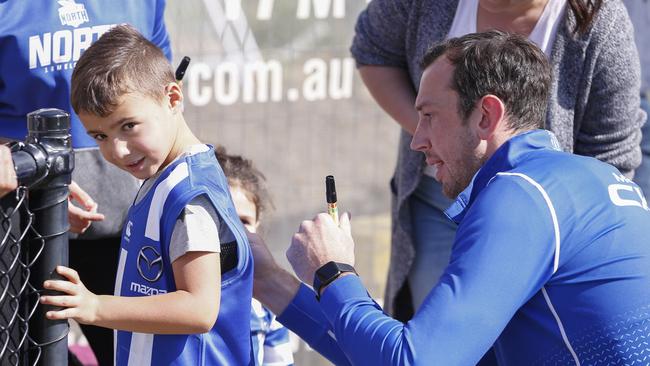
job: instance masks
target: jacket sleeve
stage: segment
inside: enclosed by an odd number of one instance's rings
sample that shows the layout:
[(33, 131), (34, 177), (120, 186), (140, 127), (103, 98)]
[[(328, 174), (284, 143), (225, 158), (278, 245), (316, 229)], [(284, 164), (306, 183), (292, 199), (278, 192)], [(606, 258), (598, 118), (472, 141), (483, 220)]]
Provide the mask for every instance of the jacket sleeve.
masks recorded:
[(597, 20), (601, 25), (595, 24), (587, 54), (594, 60), (592, 78), (589, 86), (587, 102), (582, 120), (578, 122), (581, 129), (577, 132), (574, 152), (578, 154), (592, 156), (615, 166), (624, 173), (632, 171), (640, 165), (641, 159), (640, 141), (641, 137), (640, 129), (645, 120), (645, 114), (640, 108), (640, 71), (639, 58), (635, 44), (632, 26), (624, 6), (617, 1), (604, 2)]
[(380, 65), (407, 68), (405, 45), (405, 39), (407, 32), (409, 11), (412, 1), (408, 0), (373, 0), (359, 16), (355, 28), (355, 34), (351, 48), (351, 52), (358, 65)]
[(161, 49), (166, 58), (171, 61), (172, 59), (172, 51), (169, 36), (167, 32), (164, 20), (164, 13), (166, 4), (166, 0), (160, 0), (156, 2), (154, 29), (153, 29), (151, 42)]
[[(412, 320), (405, 324), (395, 320), (385, 314), (366, 292), (358, 277), (346, 276), (336, 281), (325, 290), (320, 304), (332, 327), (339, 345), (353, 365), (475, 365), (489, 349), (518, 309), (539, 290), (552, 274), (555, 245), (551, 213), (541, 194), (520, 178), (515, 177), (495, 178), (477, 199), (467, 213), (458, 231), (450, 262), (439, 282), (432, 290)], [(515, 213), (527, 212), (526, 217)]]
[(339, 346), (329, 323), (321, 310), (320, 305), (316, 300), (315, 293), (305, 285), (301, 284), (298, 292), (292, 301), (282, 313), (275, 319), (278, 321), (296, 334), (314, 349), (330, 361), (336, 365), (350, 365), (349, 361)]

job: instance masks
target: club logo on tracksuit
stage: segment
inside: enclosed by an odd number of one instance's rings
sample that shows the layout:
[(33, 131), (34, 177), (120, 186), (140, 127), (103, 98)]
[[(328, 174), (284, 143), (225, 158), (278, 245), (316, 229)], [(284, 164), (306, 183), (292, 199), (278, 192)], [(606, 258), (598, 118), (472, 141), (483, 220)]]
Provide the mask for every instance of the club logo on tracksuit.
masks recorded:
[(63, 29), (60, 29), (57, 23), (51, 22), (53, 28), (50, 32), (29, 36), (28, 40), (29, 50), (29, 69), (41, 68), (45, 73), (66, 70), (72, 70), (83, 52), (102, 35), (117, 24), (106, 24), (82, 27), (80, 26), (91, 21), (84, 4), (75, 2), (75, 0), (58, 0), (58, 18)]
[(73, 0), (59, 0), (58, 3), (61, 6), (58, 11), (60, 20), (62, 25), (68, 25), (76, 28), (80, 25), (84, 23), (89, 22), (88, 14), (83, 4), (78, 4)]

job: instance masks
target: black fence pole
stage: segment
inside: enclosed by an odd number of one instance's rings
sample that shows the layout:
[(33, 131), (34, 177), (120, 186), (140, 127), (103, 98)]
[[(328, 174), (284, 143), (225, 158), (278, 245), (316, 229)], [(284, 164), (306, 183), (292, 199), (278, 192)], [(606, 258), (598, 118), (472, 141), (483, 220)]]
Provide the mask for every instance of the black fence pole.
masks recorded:
[(46, 279), (61, 278), (55, 271), (57, 265), (68, 265), (68, 189), (74, 164), (74, 155), (71, 145), (69, 114), (57, 109), (42, 109), (28, 114), (28, 134), (25, 144), (19, 144), (19, 150), (13, 153), (14, 160), (20, 184), (29, 186), (29, 209), (33, 215), (32, 226), (28, 228), (23, 248), (27, 248), (29, 275), (29, 285), (35, 295), (28, 295), (29, 329), (29, 363), (48, 366), (64, 366), (68, 364), (67, 343), (68, 324), (66, 320), (52, 321), (45, 317), (46, 312), (56, 308), (38, 304), (39, 294), (51, 295), (52, 291), (42, 291), (42, 284)]

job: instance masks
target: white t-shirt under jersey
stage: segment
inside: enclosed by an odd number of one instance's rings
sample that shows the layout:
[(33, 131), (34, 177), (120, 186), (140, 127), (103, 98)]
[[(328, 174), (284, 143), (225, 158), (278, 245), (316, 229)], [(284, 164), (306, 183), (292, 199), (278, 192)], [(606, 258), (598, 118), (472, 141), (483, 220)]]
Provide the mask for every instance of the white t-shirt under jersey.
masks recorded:
[[(220, 252), (220, 237), (226, 238), (230, 233), (226, 225), (221, 225), (219, 216), (207, 197), (202, 195), (194, 198), (187, 204), (176, 222), (173, 230), (169, 248), (170, 260), (172, 262), (188, 252), (196, 251), (215, 252)], [(137, 195), (135, 203), (137, 203), (145, 196), (161, 173), (156, 174), (144, 182)], [(202, 152), (209, 151), (209, 146), (201, 144), (188, 147), (177, 159), (190, 155)], [(227, 232), (220, 232), (223, 230)]]

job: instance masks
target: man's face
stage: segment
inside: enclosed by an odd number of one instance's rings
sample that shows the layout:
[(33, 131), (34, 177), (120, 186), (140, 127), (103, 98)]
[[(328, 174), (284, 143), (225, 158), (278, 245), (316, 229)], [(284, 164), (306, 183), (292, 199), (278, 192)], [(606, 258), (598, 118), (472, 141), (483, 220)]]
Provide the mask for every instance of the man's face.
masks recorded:
[(177, 133), (177, 125), (174, 120), (171, 108), (165, 103), (156, 101), (150, 97), (141, 95), (136, 92), (123, 95), (119, 104), (112, 114), (106, 117), (101, 117), (83, 112), (79, 115), (89, 135), (94, 138), (106, 160), (140, 179), (148, 179), (173, 160), (172, 150)]
[(475, 109), (465, 121), (459, 113), (458, 108), (459, 99), (457, 93), (450, 88), (454, 68), (443, 55), (427, 68), (422, 75), (419, 91), (416, 101), (416, 107), (419, 113), (419, 121), (411, 143), (411, 149), (424, 152), (427, 164), (436, 167), (435, 179), (442, 184), (444, 195), (450, 198), (454, 198), (468, 186), (474, 176), (485, 160), (478, 148), (480, 140), (473, 127), (481, 118), (481, 113)]
[(249, 232), (256, 233), (259, 223), (257, 216), (257, 208), (254, 202), (246, 195), (246, 191), (239, 185), (234, 186), (230, 186), (230, 191), (236, 211), (242, 223)]

